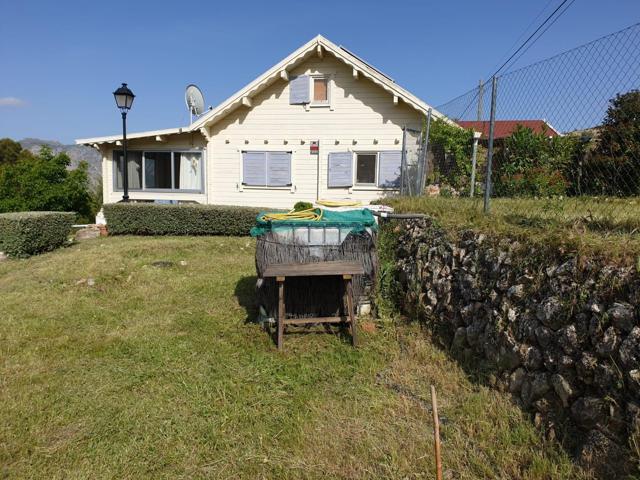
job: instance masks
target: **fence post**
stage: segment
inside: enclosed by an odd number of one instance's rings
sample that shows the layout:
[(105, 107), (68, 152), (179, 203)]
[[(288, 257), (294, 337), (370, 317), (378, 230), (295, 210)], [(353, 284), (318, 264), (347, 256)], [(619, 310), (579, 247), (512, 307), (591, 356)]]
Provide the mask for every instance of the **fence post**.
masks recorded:
[(426, 181), (428, 162), (428, 153), (429, 143), (430, 127), (432, 115), (432, 110), (433, 109), (429, 108), (426, 121), (425, 136), (425, 140), (423, 144), (423, 152), (422, 156), (421, 169), (418, 181), (419, 182), (419, 186), (417, 191), (419, 196), (423, 194)]
[(478, 94), (477, 118), (477, 122), (482, 120), (483, 109), (483, 105), (484, 85), (481, 78), (479, 81)]
[(489, 213), (490, 204), (491, 186), (492, 161), (493, 153), (494, 132), (497, 90), (497, 77), (493, 76), (492, 81), (491, 106), (490, 115), (489, 136), (488, 145), (487, 162), (484, 197), (484, 212)]
[(402, 143), (401, 168), (400, 189), (400, 194), (401, 196), (406, 194), (406, 188), (405, 188), (407, 164), (406, 151), (406, 127), (403, 127), (402, 130), (403, 134)]
[(473, 131), (473, 136), (472, 159), (471, 181), (470, 190), (470, 197), (474, 197), (475, 189), (476, 172), (477, 160), (477, 150), (479, 139), (482, 133)]

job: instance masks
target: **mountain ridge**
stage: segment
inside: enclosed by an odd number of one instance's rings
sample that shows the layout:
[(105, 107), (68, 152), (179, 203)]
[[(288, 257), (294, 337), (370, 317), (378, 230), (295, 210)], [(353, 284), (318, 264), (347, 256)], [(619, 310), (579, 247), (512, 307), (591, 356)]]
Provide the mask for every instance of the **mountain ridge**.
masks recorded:
[(96, 184), (102, 181), (102, 156), (98, 151), (91, 147), (73, 144), (64, 144), (56, 140), (50, 140), (28, 137), (19, 141), (23, 149), (25, 149), (37, 154), (43, 145), (50, 147), (55, 154), (66, 152), (71, 160), (70, 169), (76, 168), (81, 161), (86, 161), (88, 165), (88, 172), (89, 178), (92, 184)]

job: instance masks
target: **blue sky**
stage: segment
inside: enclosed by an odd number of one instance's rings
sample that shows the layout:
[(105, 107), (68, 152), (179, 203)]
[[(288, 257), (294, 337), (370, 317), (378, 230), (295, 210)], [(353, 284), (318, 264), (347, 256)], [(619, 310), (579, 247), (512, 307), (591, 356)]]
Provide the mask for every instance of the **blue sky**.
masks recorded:
[[(216, 1), (202, 2), (122, 1), (96, 2), (0, 0), (0, 62), (0, 137), (37, 137), (71, 143), (75, 138), (119, 133), (120, 121), (111, 93), (121, 82), (127, 82), (137, 96), (128, 120), (131, 131), (177, 127), (189, 123), (182, 92), (188, 83), (197, 83), (205, 93), (206, 104), (216, 105), (318, 33), (360, 55), (428, 103), (436, 106), (474, 87), (480, 78), (488, 76), (515, 47), (514, 43), (543, 9), (537, 24), (562, 0), (408, 1), (323, 1), (316, 10), (300, 1)], [(573, 47), (640, 21), (640, 0), (578, 0), (517, 64), (524, 65)]]

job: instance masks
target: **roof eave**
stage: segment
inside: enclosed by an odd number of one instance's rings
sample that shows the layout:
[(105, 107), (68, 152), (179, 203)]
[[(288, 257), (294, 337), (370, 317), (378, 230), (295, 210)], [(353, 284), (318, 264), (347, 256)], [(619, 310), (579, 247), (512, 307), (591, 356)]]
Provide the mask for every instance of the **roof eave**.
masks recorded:
[[(190, 132), (189, 127), (178, 127), (176, 128), (148, 131), (128, 133), (127, 136), (127, 140), (146, 138), (178, 134)], [(113, 135), (109, 136), (95, 137), (76, 139), (74, 144), (81, 145), (97, 145), (114, 143), (118, 141), (122, 141), (122, 135)]]

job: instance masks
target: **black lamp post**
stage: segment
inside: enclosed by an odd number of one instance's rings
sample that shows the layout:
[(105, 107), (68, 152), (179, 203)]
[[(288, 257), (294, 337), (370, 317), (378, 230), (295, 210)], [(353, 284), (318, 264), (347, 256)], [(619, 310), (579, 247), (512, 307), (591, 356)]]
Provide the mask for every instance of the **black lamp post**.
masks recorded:
[(129, 199), (128, 192), (128, 165), (126, 131), (126, 116), (132, 105), (135, 96), (132, 91), (128, 88), (126, 83), (124, 83), (117, 90), (113, 92), (117, 107), (120, 109), (122, 115), (123, 129), (123, 201), (127, 203)]

